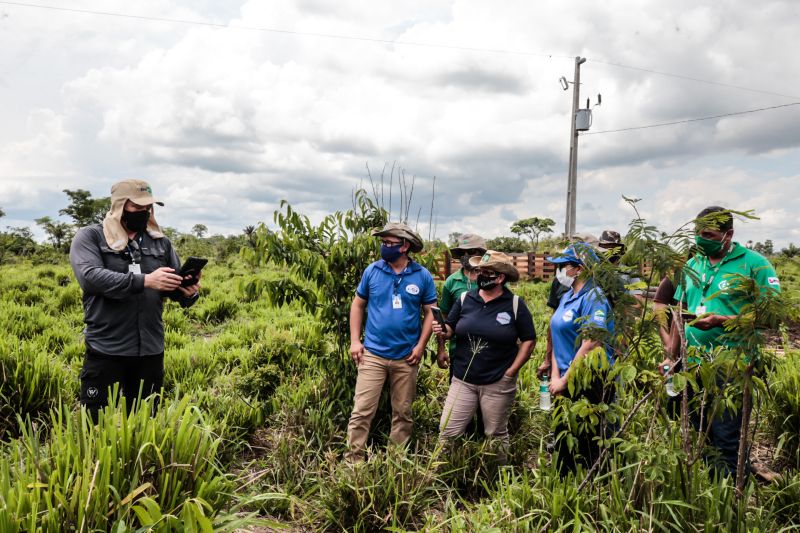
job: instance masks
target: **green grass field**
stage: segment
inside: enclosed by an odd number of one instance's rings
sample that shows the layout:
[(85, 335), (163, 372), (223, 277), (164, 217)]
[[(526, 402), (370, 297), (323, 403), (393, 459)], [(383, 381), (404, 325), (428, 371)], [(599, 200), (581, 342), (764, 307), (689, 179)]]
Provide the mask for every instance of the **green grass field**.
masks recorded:
[[(78, 374), (83, 355), (81, 293), (68, 266), (33, 266), (23, 263), (0, 267), (0, 361), (3, 377), (0, 393), (0, 531), (211, 531), (284, 526), (292, 530), (371, 531), (381, 530), (520, 531), (556, 530), (641, 531), (773, 531), (800, 528), (800, 462), (796, 456), (800, 430), (800, 351), (788, 349), (765, 378), (770, 394), (758, 394), (753, 429), (784, 477), (773, 485), (752, 481), (739, 501), (729, 480), (714, 480), (702, 460), (694, 464), (686, 481), (676, 422), (662, 415), (659, 400), (638, 411), (618, 443), (610, 469), (592, 481), (590, 490), (577, 491), (581, 478), (558, 479), (545, 448), (550, 430), (548, 414), (539, 411), (535, 368), (542, 356), (547, 319), (546, 284), (522, 283), (516, 289), (530, 305), (540, 339), (531, 362), (523, 369), (511, 422), (512, 442), (508, 466), (496, 466), (490, 445), (476, 438), (465, 439), (449, 451), (437, 446), (438, 424), (449, 377), (428, 358), (421, 369), (415, 405), (415, 435), (407, 451), (386, 446), (390, 412), (385, 397), (373, 427), (370, 460), (353, 467), (342, 460), (355, 380), (355, 366), (337, 351), (334, 339), (297, 303), (276, 307), (241, 290), (244, 283), (257, 279), (278, 280), (285, 274), (273, 268), (255, 270), (232, 260), (207, 269), (200, 303), (186, 311), (171, 303), (166, 308), (166, 391), (154, 418), (146, 407), (127, 417), (124, 409), (110, 407), (94, 427), (77, 406)], [(632, 407), (650, 361), (643, 358), (619, 402)], [(800, 263), (785, 261), (779, 264), (785, 289), (800, 293)]]

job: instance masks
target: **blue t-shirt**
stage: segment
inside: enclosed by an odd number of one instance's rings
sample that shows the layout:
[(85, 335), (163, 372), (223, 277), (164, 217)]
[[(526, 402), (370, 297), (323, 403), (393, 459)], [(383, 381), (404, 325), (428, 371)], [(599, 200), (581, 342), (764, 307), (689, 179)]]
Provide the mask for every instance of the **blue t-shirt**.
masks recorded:
[[(551, 319), (550, 323), (553, 351), (560, 372), (562, 376), (569, 368), (580, 346), (576, 343), (581, 331), (585, 328), (590, 326), (602, 328), (613, 334), (614, 328), (613, 314), (607, 299), (602, 290), (591, 282), (587, 282), (576, 295), (571, 289), (563, 295)], [(606, 351), (610, 363), (614, 362), (610, 346), (607, 346)]]
[(409, 355), (419, 340), (421, 333), (421, 306), (437, 303), (437, 293), (433, 278), (429, 271), (411, 260), (401, 273), (397, 274), (387, 262), (382, 259), (369, 265), (365, 270), (356, 292), (359, 297), (367, 300), (367, 318), (364, 339), (364, 345), (367, 350), (375, 355), (388, 359), (402, 359)]

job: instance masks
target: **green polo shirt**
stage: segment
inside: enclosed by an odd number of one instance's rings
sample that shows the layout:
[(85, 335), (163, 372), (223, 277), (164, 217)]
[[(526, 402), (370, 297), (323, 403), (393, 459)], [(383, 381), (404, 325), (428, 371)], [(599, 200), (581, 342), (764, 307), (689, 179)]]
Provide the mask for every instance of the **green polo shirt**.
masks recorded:
[[(470, 281), (463, 268), (461, 268), (446, 279), (442, 289), (442, 294), (439, 305), (446, 319), (456, 299), (460, 298), (461, 294), (477, 288), (477, 282)], [(451, 354), (455, 350), (456, 342), (454, 337), (449, 344), (449, 350)]]
[[(752, 298), (747, 297), (738, 286), (741, 277), (754, 279), (762, 294), (769, 290), (780, 292), (780, 283), (774, 268), (764, 256), (737, 243), (733, 243), (731, 250), (720, 262), (713, 266), (706, 256), (695, 256), (687, 262), (686, 268), (690, 269), (698, 276), (696, 281), (684, 274), (684, 286), (677, 288), (674, 298), (685, 304), (688, 311), (700, 315), (706, 313), (721, 315), (738, 315), (744, 305), (752, 303)], [(705, 331), (686, 325), (685, 330), (688, 345), (710, 349), (719, 346), (733, 346), (737, 344), (730, 339), (720, 338), (725, 332), (723, 327), (716, 327)]]

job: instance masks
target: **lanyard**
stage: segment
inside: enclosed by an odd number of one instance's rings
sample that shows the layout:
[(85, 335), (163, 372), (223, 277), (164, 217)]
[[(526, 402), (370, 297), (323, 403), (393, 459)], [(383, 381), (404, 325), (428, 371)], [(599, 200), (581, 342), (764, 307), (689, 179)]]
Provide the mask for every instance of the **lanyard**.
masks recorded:
[[(704, 282), (701, 293), (701, 305), (703, 304), (706, 298), (708, 290), (712, 285), (718, 273), (724, 258), (715, 266), (717, 267), (712, 266), (708, 258), (704, 258), (708, 265), (708, 270), (712, 270), (713, 272), (708, 280)], [(705, 271), (703, 276), (705, 279)]]
[[(140, 242), (142, 238), (141, 234), (128, 241), (127, 247), (131, 260), (132, 264), (136, 264), (141, 262), (141, 253)], [(137, 237), (138, 239), (139, 242), (137, 242)]]

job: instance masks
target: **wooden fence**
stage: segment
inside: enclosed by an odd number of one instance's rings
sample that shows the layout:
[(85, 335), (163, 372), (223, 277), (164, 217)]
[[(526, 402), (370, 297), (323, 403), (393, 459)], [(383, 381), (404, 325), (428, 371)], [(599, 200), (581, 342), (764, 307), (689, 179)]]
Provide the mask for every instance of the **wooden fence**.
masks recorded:
[[(556, 266), (546, 261), (546, 257), (550, 257), (555, 254), (549, 252), (537, 253), (529, 252), (527, 253), (508, 253), (507, 255), (511, 256), (518, 271), (521, 279), (537, 279), (545, 281), (549, 281), (555, 277)], [(449, 252), (445, 252), (442, 258), (439, 262), (440, 267), (436, 279), (444, 280), (451, 274), (461, 268), (461, 264), (459, 260), (452, 258)], [(645, 276), (648, 276), (652, 268), (652, 263), (646, 262), (640, 266), (640, 273)]]
[[(552, 279), (555, 275), (555, 265), (547, 262), (545, 258), (554, 255), (548, 252), (540, 253), (530, 253), (507, 253), (513, 260), (515, 266), (519, 272), (521, 279), (538, 279), (546, 281)], [(445, 279), (452, 273), (457, 271), (462, 266), (459, 260), (455, 259), (450, 256), (449, 252), (445, 252), (441, 261), (439, 271), (435, 279)]]

